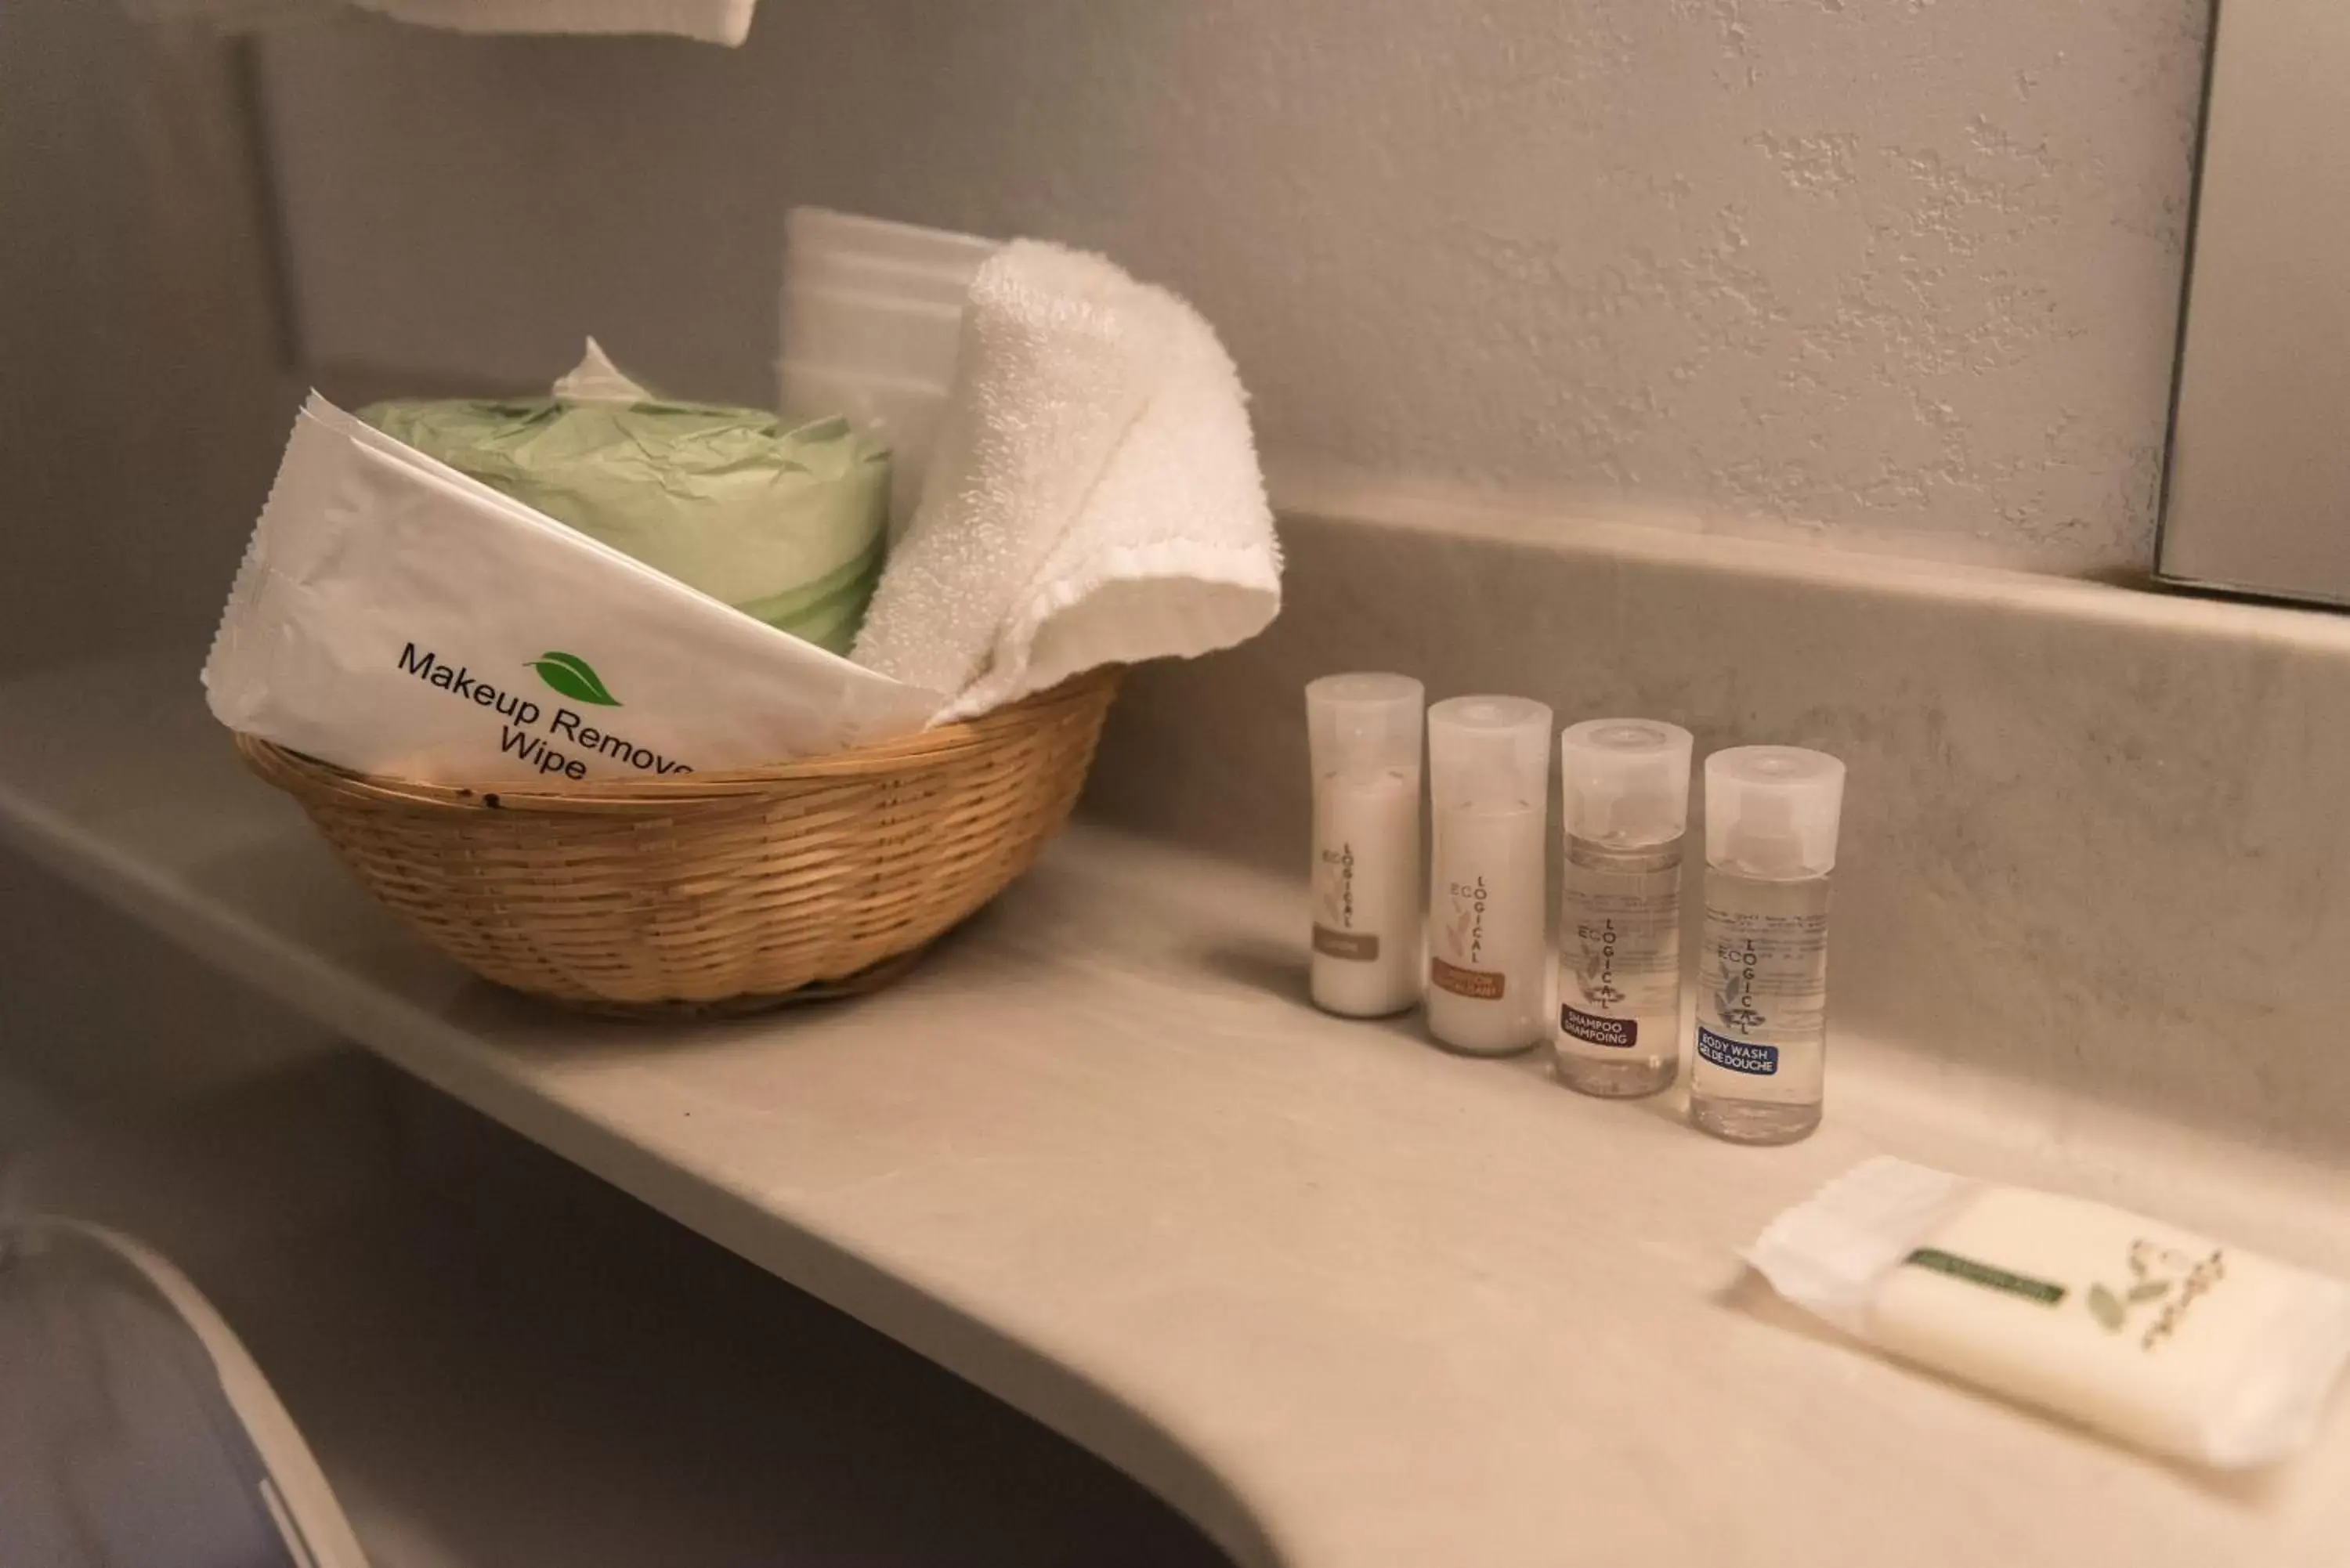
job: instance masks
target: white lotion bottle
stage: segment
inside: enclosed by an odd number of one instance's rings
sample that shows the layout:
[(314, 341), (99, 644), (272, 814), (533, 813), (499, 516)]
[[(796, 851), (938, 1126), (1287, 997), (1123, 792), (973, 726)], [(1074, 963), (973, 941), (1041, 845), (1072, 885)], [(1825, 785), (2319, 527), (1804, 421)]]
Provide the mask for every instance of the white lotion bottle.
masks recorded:
[(1681, 1033), (1680, 920), (1683, 848), (1693, 740), (1680, 726), (1644, 719), (1606, 719), (1573, 724), (1560, 737), (1563, 844), (1554, 1071), (1559, 1082), (1586, 1094), (1613, 1097), (1646, 1096), (1668, 1088), (1677, 1076)]
[(1349, 673), (1319, 678), (1305, 688), (1313, 791), (1311, 996), (1317, 1007), (1346, 1017), (1378, 1017), (1407, 1011), (1419, 1001), (1422, 947), (1421, 766), (1424, 691), (1420, 681), (1395, 674)]
[(1829, 901), (1845, 779), (1845, 764), (1826, 753), (1790, 747), (1757, 746), (1720, 751), (1706, 759), (1707, 860), (1703, 938), (1697, 965), (1698, 1008), (1690, 1118), (1698, 1128), (1731, 1142), (1780, 1145), (1804, 1138), (1819, 1125), (1824, 1099)]
[(1547, 706), (1522, 698), (1474, 695), (1440, 702), (1428, 711), (1433, 848), (1429, 901), (1428, 1024), (1437, 1040), (1460, 1052), (1482, 1055), (1513, 1054), (1538, 1044), (1545, 1036), (1545, 836), (1552, 713)]

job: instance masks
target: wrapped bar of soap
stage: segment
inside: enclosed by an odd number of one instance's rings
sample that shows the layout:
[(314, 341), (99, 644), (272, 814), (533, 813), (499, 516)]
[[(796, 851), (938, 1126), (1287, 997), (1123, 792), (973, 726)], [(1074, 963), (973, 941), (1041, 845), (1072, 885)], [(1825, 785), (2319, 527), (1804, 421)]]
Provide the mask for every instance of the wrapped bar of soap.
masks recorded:
[(658, 399), (617, 370), (591, 338), (583, 363), (542, 399), (395, 400), (370, 405), (360, 417), (402, 442), (746, 614), (837, 653), (848, 651), (880, 570), (886, 538), (889, 482), (888, 450), (837, 417), (785, 431), (770, 411)]
[(2306, 1447), (2350, 1351), (2350, 1285), (2102, 1203), (1962, 1179), (1885, 1157), (1859, 1166), (1771, 1222), (1747, 1257), (1784, 1298), (1891, 1354), (2162, 1453), (2226, 1469), (2271, 1463)]

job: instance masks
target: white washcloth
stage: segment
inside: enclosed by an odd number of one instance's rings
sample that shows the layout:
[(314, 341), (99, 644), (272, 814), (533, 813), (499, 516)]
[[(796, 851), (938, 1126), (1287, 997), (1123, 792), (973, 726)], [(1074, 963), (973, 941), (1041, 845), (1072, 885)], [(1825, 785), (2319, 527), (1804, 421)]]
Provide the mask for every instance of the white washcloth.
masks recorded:
[[(754, 0), (348, 0), (351, 4), (407, 22), (478, 33), (591, 34), (672, 34), (731, 47), (742, 44), (751, 25)], [(345, 9), (344, 0), (123, 0), (127, 10), (144, 20), (202, 20), (224, 28), (240, 30), (333, 15)]]
[(981, 266), (966, 306), (954, 390), (920, 504), (884, 573), (853, 655), (858, 663), (911, 684), (953, 693), (938, 722), (974, 716), (1102, 664), (1206, 653), (1247, 639), (1279, 610), (1280, 556), (1236, 371), (1210, 326), (1171, 293), (1139, 284), (1106, 258), (1035, 242), (1014, 242)]

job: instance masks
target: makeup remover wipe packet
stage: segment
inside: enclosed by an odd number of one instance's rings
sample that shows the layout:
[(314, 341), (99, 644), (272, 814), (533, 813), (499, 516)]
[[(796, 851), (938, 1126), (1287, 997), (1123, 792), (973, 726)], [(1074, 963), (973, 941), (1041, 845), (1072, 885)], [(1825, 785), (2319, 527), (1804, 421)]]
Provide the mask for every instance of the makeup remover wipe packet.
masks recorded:
[(213, 713), (225, 724), (347, 769), (429, 783), (466, 784), (660, 778), (813, 757), (921, 730), (944, 697), (879, 675), (731, 607), (379, 431), (313, 393), (303, 409), (234, 586), (203, 677)]

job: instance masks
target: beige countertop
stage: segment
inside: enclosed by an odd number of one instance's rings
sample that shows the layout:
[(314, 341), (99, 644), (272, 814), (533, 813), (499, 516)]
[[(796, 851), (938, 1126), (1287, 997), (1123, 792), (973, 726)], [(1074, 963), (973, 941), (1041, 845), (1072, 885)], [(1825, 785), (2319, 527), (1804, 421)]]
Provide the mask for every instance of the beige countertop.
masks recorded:
[(1686, 1130), (1674, 1100), (1608, 1105), (1558, 1090), (1532, 1060), (1494, 1064), (1446, 1056), (1403, 1025), (1342, 1023), (1305, 1004), (1299, 889), (1256, 873), (1103, 830), (1072, 831), (1035, 875), (891, 990), (861, 1002), (682, 1030), (586, 1020), (494, 992), (420, 948), (343, 879), (290, 805), (244, 777), (177, 664), (68, 670), (0, 690), (0, 826), (15, 842), (215, 961), (1104, 1453), (1199, 1520), (1242, 1561), (1338, 1565), (1470, 1563), (2334, 1564), (2350, 1550), (2350, 1417), (2338, 1400), (2316, 1451), (2271, 1475), (2222, 1480), (2175, 1469), (1870, 1356), (1777, 1306), (1735, 1257), (1769, 1215), (1873, 1152), (2118, 1200), (2337, 1272), (2350, 1272), (2350, 1172), (1838, 1035), (1824, 1130), (1788, 1150), (1736, 1149)]

